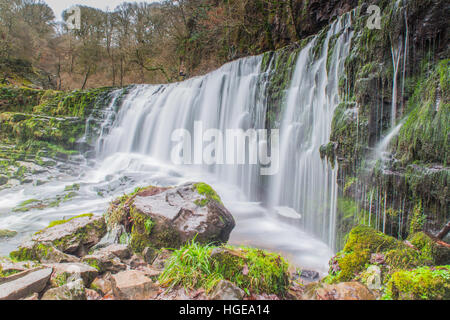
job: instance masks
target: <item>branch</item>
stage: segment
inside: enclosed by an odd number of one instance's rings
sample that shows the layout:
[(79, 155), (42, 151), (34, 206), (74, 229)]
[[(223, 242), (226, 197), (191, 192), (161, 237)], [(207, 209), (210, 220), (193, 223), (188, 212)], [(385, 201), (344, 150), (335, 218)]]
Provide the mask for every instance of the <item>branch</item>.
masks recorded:
[(450, 231), (450, 220), (445, 227), (441, 230), (437, 236), (438, 239), (443, 240)]

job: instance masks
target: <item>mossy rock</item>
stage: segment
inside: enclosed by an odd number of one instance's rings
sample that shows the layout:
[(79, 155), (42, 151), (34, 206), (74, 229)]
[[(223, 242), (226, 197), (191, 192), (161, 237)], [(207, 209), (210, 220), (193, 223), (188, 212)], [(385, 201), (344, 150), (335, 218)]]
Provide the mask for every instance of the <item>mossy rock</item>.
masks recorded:
[(213, 265), (224, 278), (234, 283), (241, 288), (250, 290), (258, 294), (264, 293), (269, 294), (277, 294), (281, 295), (285, 294), (289, 284), (288, 264), (281, 256), (258, 249), (225, 247), (212, 252), (211, 257)]
[(450, 266), (429, 267), (423, 267), (408, 271), (405, 270), (394, 273), (387, 284), (386, 294), (385, 294), (384, 299), (405, 300), (450, 300)]
[(331, 264), (330, 275), (327, 280), (334, 283), (349, 281), (353, 279), (360, 273), (365, 270), (370, 263), (370, 261), (372, 254), (388, 252), (392, 250), (401, 249), (407, 247), (402, 243), (394, 238), (377, 231), (369, 227), (363, 226), (357, 226), (349, 233), (347, 242), (344, 248), (330, 263)]
[(36, 233), (29, 242), (22, 244), (18, 250), (12, 252), (10, 256), (15, 259), (20, 261), (27, 260), (48, 260), (52, 257), (57, 256), (51, 260), (74, 260), (66, 255), (76, 255), (81, 256), (87, 253), (90, 248), (99, 242), (106, 233), (106, 226), (103, 217), (95, 217), (91, 214), (84, 214), (70, 219), (54, 221), (46, 228)]
[(110, 208), (106, 214), (105, 218), (110, 229), (114, 228), (118, 225), (122, 225), (127, 233), (124, 240), (129, 238), (129, 243), (134, 252), (140, 253), (147, 247), (156, 249), (169, 248), (177, 249), (185, 243), (193, 239), (203, 244), (213, 243), (218, 244), (226, 243), (235, 224), (233, 217), (224, 206), (218, 194), (208, 185), (204, 183), (190, 183), (174, 188), (161, 188), (153, 186), (137, 189), (131, 194), (122, 196), (112, 203)]
[(419, 232), (411, 236), (410, 239), (411, 244), (415, 246), (420, 252), (423, 258), (431, 260), (435, 265), (445, 265), (450, 264), (450, 247), (442, 244), (442, 245), (438, 243), (429, 236), (423, 232)]

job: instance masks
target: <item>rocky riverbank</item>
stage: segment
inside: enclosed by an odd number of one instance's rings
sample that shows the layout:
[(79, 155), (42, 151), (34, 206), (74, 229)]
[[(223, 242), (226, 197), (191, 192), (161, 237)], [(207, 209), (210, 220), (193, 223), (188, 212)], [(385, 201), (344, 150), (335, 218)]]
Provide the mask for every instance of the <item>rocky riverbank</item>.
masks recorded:
[(172, 299), (195, 300), (364, 300), (387, 299), (450, 299), (449, 267), (450, 249), (445, 243), (437, 242), (423, 233), (418, 233), (408, 241), (402, 242), (367, 227), (357, 227), (351, 232), (344, 250), (330, 261), (330, 275), (321, 280), (316, 272), (295, 269), (280, 255), (253, 248), (233, 247), (226, 244), (234, 225), (234, 218), (223, 205), (219, 196), (211, 187), (203, 183), (191, 183), (171, 188), (146, 187), (115, 200), (103, 217), (86, 214), (67, 220), (55, 221), (35, 235), (7, 257), (0, 259), (0, 299), (51, 300), (157, 300)]

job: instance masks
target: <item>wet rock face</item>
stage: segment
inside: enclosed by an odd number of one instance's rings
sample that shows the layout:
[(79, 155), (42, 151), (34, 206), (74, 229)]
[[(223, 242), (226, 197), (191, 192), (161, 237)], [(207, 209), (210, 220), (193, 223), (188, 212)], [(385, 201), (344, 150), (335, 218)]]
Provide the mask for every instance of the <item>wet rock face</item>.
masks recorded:
[(140, 253), (147, 247), (159, 249), (164, 248), (175, 248), (195, 238), (198, 243), (226, 243), (236, 223), (231, 214), (224, 206), (219, 197), (211, 187), (205, 184), (189, 183), (178, 187), (167, 189), (150, 187), (139, 192), (130, 199), (123, 207), (122, 211), (129, 211), (118, 215), (127, 215), (120, 221), (131, 234), (130, 244), (134, 251)]

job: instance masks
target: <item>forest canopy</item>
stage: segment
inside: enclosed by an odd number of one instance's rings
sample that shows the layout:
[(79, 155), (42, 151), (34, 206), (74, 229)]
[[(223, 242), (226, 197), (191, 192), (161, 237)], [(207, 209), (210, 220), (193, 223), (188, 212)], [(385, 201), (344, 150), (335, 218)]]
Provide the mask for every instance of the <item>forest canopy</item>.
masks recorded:
[(80, 28), (71, 29), (66, 21), (72, 11), (66, 10), (63, 14), (65, 21), (59, 22), (52, 10), (43, 0), (0, 0), (0, 56), (1, 62), (0, 74), (5, 83), (12, 66), (29, 62), (47, 75), (56, 89), (74, 89), (103, 86), (121, 86), (133, 83), (153, 83), (177, 81), (187, 75), (192, 76), (206, 73), (226, 62), (241, 57), (279, 48), (314, 31), (301, 29), (302, 11), (307, 7), (307, 1), (243, 0), (168, 0), (151, 3), (125, 2), (109, 12), (85, 6), (79, 6), (81, 13)]

